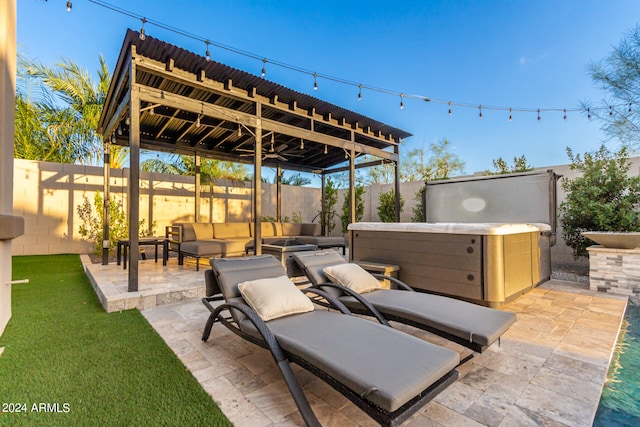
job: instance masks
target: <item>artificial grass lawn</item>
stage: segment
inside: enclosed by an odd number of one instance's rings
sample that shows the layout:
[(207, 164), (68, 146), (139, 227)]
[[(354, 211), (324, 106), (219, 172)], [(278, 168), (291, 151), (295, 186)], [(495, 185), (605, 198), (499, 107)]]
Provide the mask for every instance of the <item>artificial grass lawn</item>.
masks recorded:
[[(104, 312), (87, 278), (77, 255), (13, 257), (13, 279), (29, 278), (30, 284), (13, 285), (12, 296), (13, 315), (0, 339), (0, 347), (6, 347), (0, 358), (0, 404), (26, 404), (26, 413), (8, 413), (0, 406), (0, 425), (100, 425), (149, 426), (232, 425), (138, 310), (109, 313)], [(57, 412), (32, 411), (34, 404), (49, 404), (48, 410)]]

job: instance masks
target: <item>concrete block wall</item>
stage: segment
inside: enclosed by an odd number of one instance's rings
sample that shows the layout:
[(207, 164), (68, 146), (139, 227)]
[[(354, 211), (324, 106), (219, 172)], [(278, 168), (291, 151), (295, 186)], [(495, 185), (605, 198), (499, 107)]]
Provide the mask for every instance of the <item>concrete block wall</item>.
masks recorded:
[[(14, 186), (13, 206), (15, 214), (25, 218), (25, 234), (13, 241), (12, 255), (25, 255), (71, 253), (90, 253), (93, 249), (92, 243), (83, 240), (78, 231), (81, 221), (76, 209), (87, 197), (93, 206), (95, 192), (103, 192), (103, 169), (99, 167), (53, 163), (15, 159), (13, 178)], [(141, 172), (140, 185), (140, 218), (145, 219), (146, 227), (155, 221), (154, 235), (164, 235), (165, 226), (177, 221), (195, 221), (195, 181), (194, 177)], [(217, 180), (212, 186), (201, 185), (200, 222), (252, 221), (252, 182), (229, 180)], [(282, 185), (282, 215), (292, 217), (294, 212), (299, 212), (303, 221), (310, 222), (319, 212), (321, 205), (321, 189)], [(129, 169), (112, 169), (110, 180), (111, 197), (122, 204), (128, 212), (128, 199), (127, 194)], [(263, 183), (263, 216), (276, 216), (276, 185)]]

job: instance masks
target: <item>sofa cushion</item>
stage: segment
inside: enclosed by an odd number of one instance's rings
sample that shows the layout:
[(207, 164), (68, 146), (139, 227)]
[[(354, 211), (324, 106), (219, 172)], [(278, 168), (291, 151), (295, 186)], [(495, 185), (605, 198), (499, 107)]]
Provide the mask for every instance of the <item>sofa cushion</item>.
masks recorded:
[(283, 223), (281, 224), (282, 230), (282, 235), (285, 236), (298, 236), (302, 234), (302, 224), (300, 223)]
[(188, 223), (176, 222), (178, 223), (173, 223), (173, 226), (180, 226), (182, 229), (182, 241), (192, 241), (196, 240), (196, 235), (193, 227), (193, 223)]
[(213, 230), (214, 238), (219, 239), (233, 238), (244, 237), (251, 237), (249, 225), (250, 224), (242, 222), (231, 222), (229, 223), (213, 223)]
[(244, 254), (245, 252), (247, 243), (252, 242), (252, 238), (248, 237), (241, 237), (237, 238), (231, 238), (223, 239), (224, 244), (223, 245), (224, 250), (223, 251), (223, 256), (228, 256), (234, 254)]
[(277, 235), (275, 230), (274, 223), (270, 222), (261, 222), (261, 237), (273, 237)]
[(300, 241), (306, 244), (313, 244), (323, 248), (330, 247), (345, 246), (345, 241), (343, 237), (335, 236), (337, 237), (329, 236), (309, 236), (304, 235), (296, 238)]
[(187, 241), (182, 243), (180, 250), (185, 253), (197, 256), (206, 256), (223, 255), (225, 250), (226, 245), (224, 240), (208, 239), (207, 240)]
[(195, 233), (195, 240), (204, 240), (213, 238), (213, 225), (210, 223), (193, 223), (193, 229)]
[(310, 299), (301, 292), (286, 275), (277, 277), (261, 279), (242, 282), (238, 284), (238, 289), (245, 300), (264, 322), (281, 317), (312, 311), (315, 309)]
[(319, 223), (302, 223), (301, 226), (301, 235), (312, 236), (320, 236), (321, 234), (321, 228)]

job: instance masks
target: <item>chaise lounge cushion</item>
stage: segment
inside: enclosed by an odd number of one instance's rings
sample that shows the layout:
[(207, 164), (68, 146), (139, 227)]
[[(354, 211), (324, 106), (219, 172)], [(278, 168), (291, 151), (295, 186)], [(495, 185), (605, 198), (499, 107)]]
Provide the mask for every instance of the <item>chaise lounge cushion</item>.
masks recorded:
[(238, 284), (238, 289), (245, 300), (254, 311), (259, 315), (262, 320), (267, 321), (289, 315), (302, 313), (314, 310), (314, 306), (310, 299), (301, 292), (286, 275), (273, 278), (268, 278), (242, 282)]
[(213, 229), (211, 223), (175, 223), (172, 225), (181, 226), (182, 228), (182, 239), (184, 242), (189, 241), (213, 239)]
[(285, 236), (297, 236), (302, 235), (302, 224), (300, 223), (282, 223), (281, 225), (282, 231), (282, 235)]
[[(391, 315), (408, 319), (468, 340), (483, 346), (488, 346), (498, 339), (516, 320), (516, 315), (512, 313), (493, 309), (442, 296), (427, 294), (419, 294), (418, 298), (413, 292), (395, 290), (382, 290), (363, 294), (364, 298), (372, 304), (384, 315)], [(339, 299), (348, 307), (354, 307), (359, 304), (351, 297), (344, 296)], [(422, 295), (429, 295), (425, 299)]]
[[(370, 401), (391, 412), (396, 410), (457, 366), (459, 359), (458, 353), (429, 343), (407, 334), (373, 322), (365, 322), (354, 316), (344, 316), (325, 311), (315, 311), (273, 320), (268, 324), (283, 349), (309, 362)], [(244, 331), (258, 337), (257, 331), (246, 318), (239, 327)], [(374, 347), (376, 351), (362, 351)], [(403, 369), (393, 369), (399, 365)]]

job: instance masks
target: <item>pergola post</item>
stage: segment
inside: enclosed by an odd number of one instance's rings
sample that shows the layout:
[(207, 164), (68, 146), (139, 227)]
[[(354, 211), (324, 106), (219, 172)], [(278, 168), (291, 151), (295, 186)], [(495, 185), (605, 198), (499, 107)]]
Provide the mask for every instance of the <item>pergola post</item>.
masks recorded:
[(394, 163), (394, 182), (395, 204), (395, 222), (400, 222), (400, 196), (401, 198), (400, 192), (399, 169), (399, 149), (398, 145), (394, 145), (394, 154), (398, 155), (398, 159)]
[(194, 157), (195, 181), (195, 195), (194, 200), (195, 206), (194, 210), (195, 222), (199, 222), (200, 218), (200, 200), (201, 202), (200, 195), (201, 178), (200, 173), (200, 164), (201, 160), (200, 156), (196, 153)]
[(254, 255), (261, 255), (262, 253), (261, 223), (262, 213), (261, 205), (262, 201), (261, 169), (262, 165), (262, 133), (261, 110), (261, 103), (256, 103), (256, 110), (257, 122), (255, 130), (254, 164), (253, 207), (254, 233)]
[[(138, 291), (139, 266), (138, 265), (139, 243), (138, 229), (139, 219), (139, 201), (140, 191), (139, 187), (140, 169), (140, 99), (136, 86), (135, 78), (136, 74), (136, 62), (131, 60), (130, 85), (130, 94), (131, 98), (129, 107), (130, 115), (129, 141), (130, 151), (130, 171), (128, 191), (129, 207), (129, 256), (130, 258), (128, 276), (128, 292), (134, 292)], [(132, 58), (136, 56), (136, 46), (132, 44), (131, 49)]]
[(356, 223), (356, 208), (355, 185), (355, 151), (353, 147), (349, 153), (349, 197), (350, 195), (349, 204), (350, 209), (349, 222), (352, 223)]
[(282, 169), (279, 163), (277, 166), (276, 173), (276, 221), (281, 223), (282, 215), (281, 205), (282, 199), (282, 183), (281, 185), (282, 177)]
[(109, 136), (105, 136), (103, 142), (103, 153), (104, 157), (103, 174), (103, 227), (102, 250), (102, 265), (108, 265), (109, 260), (110, 242), (109, 230), (110, 216), (110, 211), (109, 207), (110, 203), (110, 160), (111, 142)]
[(326, 196), (326, 175), (324, 171), (322, 171), (321, 178), (321, 213), (320, 217), (321, 229), (321, 235), (326, 237), (326, 212), (325, 208)]

